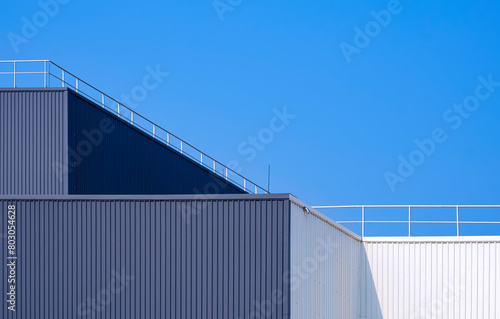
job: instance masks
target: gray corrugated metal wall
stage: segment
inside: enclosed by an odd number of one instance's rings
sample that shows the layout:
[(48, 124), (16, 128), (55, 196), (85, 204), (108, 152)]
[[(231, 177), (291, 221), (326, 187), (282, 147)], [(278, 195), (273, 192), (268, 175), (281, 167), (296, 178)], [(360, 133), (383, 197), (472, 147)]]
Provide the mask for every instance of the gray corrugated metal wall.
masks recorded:
[[(53, 198), (8, 200), (4, 195), (0, 200), (0, 228), (3, 233), (7, 228), (7, 206), (15, 203), (17, 214), (17, 318), (76, 318), (80, 317), (111, 318), (256, 318), (263, 312), (266, 318), (289, 318), (289, 287), (282, 275), (289, 270), (289, 222), (290, 204), (288, 195), (222, 195), (209, 197), (181, 196), (146, 196), (129, 199), (124, 196), (101, 196), (95, 197), (69, 196)], [(5, 237), (1, 237), (1, 285), (3, 293), (7, 291)], [(8, 312), (6, 301), (0, 303), (1, 318), (13, 318), (12, 312)], [(278, 292), (278, 298), (273, 298), (273, 293)], [(268, 309), (273, 313), (266, 316)]]
[[(74, 194), (239, 194), (246, 192), (188, 158), (166, 146), (100, 107), (67, 88), (19, 88), (17, 89), (0, 89), (0, 194), (37, 195)], [(112, 132), (106, 132), (101, 129), (104, 120), (112, 128)]]
[(67, 162), (67, 154), (65, 150), (67, 146), (67, 89), (0, 89), (0, 194), (68, 194), (67, 178), (58, 174), (61, 165)]

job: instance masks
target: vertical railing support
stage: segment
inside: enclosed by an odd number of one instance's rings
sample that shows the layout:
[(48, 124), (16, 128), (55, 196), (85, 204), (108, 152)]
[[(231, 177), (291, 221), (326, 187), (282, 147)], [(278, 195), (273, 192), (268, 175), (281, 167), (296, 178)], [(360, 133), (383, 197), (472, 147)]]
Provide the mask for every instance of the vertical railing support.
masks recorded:
[(133, 124), (133, 117), (134, 113), (132, 111), (131, 113), (131, 124)]
[(102, 106), (104, 109), (105, 105), (105, 96), (103, 92), (102, 97)]
[(200, 152), (200, 162), (203, 166), (203, 153)]
[(244, 179), (244, 191), (246, 191), (246, 179)]
[(65, 72), (66, 71), (62, 70), (62, 87), (65, 87)]
[(170, 141), (170, 135), (167, 131), (167, 143), (168, 147), (170, 143), (169, 139)]
[(118, 108), (117, 109), (118, 113), (118, 117), (120, 117), (120, 104), (118, 101)]
[(153, 137), (155, 137), (155, 124), (153, 124)]
[(228, 169), (226, 166), (225, 171), (225, 179), (228, 180)]
[(44, 61), (44, 87), (47, 87), (47, 61)]
[(180, 144), (181, 155), (182, 153), (183, 155), (183, 142), (181, 139)]
[(457, 232), (457, 236), (461, 236), (458, 234), (460, 234), (459, 229), (459, 206), (456, 206), (456, 222)]
[(362, 237), (366, 236), (365, 235), (365, 206), (362, 206)]
[(256, 184), (255, 186), (255, 194), (257, 194), (258, 193), (257, 186)]
[(17, 76), (16, 71), (16, 61), (14, 61), (14, 88), (18, 87), (17, 86), (16, 79), (16, 74)]
[(409, 206), (409, 221), (408, 223), (409, 235), (407, 236), (411, 237), (411, 206)]
[(76, 91), (78, 94), (79, 90), (79, 81), (77, 77), (76, 79)]

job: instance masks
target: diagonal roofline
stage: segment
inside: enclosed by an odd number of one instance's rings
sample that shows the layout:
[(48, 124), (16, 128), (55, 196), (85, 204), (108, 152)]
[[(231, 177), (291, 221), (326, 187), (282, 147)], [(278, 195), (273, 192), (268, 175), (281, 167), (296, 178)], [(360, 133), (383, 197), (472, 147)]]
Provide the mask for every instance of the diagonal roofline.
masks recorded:
[[(0, 60), (1, 71), (0, 76), (12, 76), (12, 88), (21, 89), (22, 77), (30, 77), (31, 83), (34, 77), (44, 85), (35, 86), (35, 88), (69, 88), (115, 114), (122, 120), (129, 123), (173, 150), (186, 157), (192, 159), (196, 163), (209, 170), (237, 187), (241, 188), (245, 192), (252, 194), (268, 194), (269, 190), (264, 188), (208, 155), (196, 147), (138, 113), (131, 108), (68, 71), (50, 60)], [(12, 71), (5, 71), (4, 65), (12, 65)]]

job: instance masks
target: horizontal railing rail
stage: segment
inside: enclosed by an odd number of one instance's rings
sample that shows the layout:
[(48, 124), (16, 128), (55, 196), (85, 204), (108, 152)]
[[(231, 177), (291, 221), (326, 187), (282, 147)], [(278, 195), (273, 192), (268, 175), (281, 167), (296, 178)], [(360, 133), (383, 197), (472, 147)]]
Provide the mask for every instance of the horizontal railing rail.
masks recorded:
[[(43, 87), (69, 87), (99, 105), (111, 111), (120, 118), (171, 148), (183, 155), (193, 160), (213, 173), (239, 187), (246, 192), (251, 193), (269, 193), (269, 191), (263, 188), (200, 150), (164, 128), (136, 112), (129, 107), (66, 70), (57, 64), (49, 60), (5, 60), (0, 62), (0, 76), (13, 76), (11, 86), (15, 88), (19, 87), (20, 83), (20, 76), (35, 75), (41, 75), (43, 78)], [(36, 68), (35, 64), (40, 65), (39, 71), (33, 71), (28, 68), (28, 71), (19, 69), (22, 64), (24, 66), (31, 63), (31, 67)], [(38, 87), (37, 81), (30, 80), (30, 85), (25, 85), (22, 87)], [(8, 69), (4, 70), (4, 65), (12, 64), (12, 69)], [(6, 85), (10, 87), (8, 83), (0, 82), (0, 85)], [(52, 80), (56, 80), (56, 84), (52, 85)]]
[[(342, 224), (361, 224), (361, 236), (365, 237), (365, 224), (408, 224), (408, 236), (412, 237), (412, 224), (452, 224), (456, 225), (456, 236), (460, 236), (460, 224), (493, 224), (491, 225), (500, 224), (500, 221), (482, 221), (460, 220), (460, 210), (468, 208), (500, 208), (500, 205), (348, 205), (346, 206), (311, 206), (315, 209), (321, 210), (328, 209), (336, 210), (343, 209), (355, 209), (360, 210), (361, 216), (361, 220), (336, 220), (337, 223)], [(412, 209), (416, 209), (419, 208), (429, 208), (433, 209), (440, 208), (450, 208), (454, 209), (455, 215), (453, 220), (412, 220)], [(382, 209), (391, 209), (402, 208), (407, 209), (407, 220), (366, 220), (366, 211), (371, 208)]]

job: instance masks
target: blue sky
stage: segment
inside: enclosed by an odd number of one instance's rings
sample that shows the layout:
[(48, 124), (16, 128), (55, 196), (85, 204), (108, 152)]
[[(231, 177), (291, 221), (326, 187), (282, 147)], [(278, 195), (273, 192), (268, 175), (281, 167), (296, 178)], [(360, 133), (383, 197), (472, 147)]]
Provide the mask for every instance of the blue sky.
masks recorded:
[[(500, 5), (497, 1), (458, 1), (451, 3), (424, 1), (296, 1), (278, 2), (254, 0), (142, 1), (45, 1), (1, 2), (0, 59), (50, 59), (113, 96), (120, 98), (142, 83), (148, 68), (159, 68), (170, 75), (135, 106), (136, 110), (223, 162), (238, 161), (244, 175), (263, 186), (267, 186), (267, 166), (272, 166), (271, 191), (291, 193), (312, 205), (375, 204), (498, 204), (500, 173), (500, 86), (492, 84), (500, 80), (500, 45), (498, 40)], [(270, 122), (283, 108), (294, 115), (284, 129), (274, 132), (272, 138), (262, 132), (269, 132)], [(250, 145), (248, 137), (267, 137), (259, 149)], [(403, 168), (404, 176), (397, 171), (404, 160), (418, 163), (411, 169)], [(441, 142), (425, 144), (437, 128)], [(453, 106), (465, 102), (470, 106), (459, 114)], [(428, 146), (427, 153), (421, 151), (415, 139)], [(26, 33), (26, 24), (36, 23), (34, 31)], [(343, 47), (354, 48), (355, 53), (344, 55)], [(251, 161), (249, 148), (255, 149)]]

